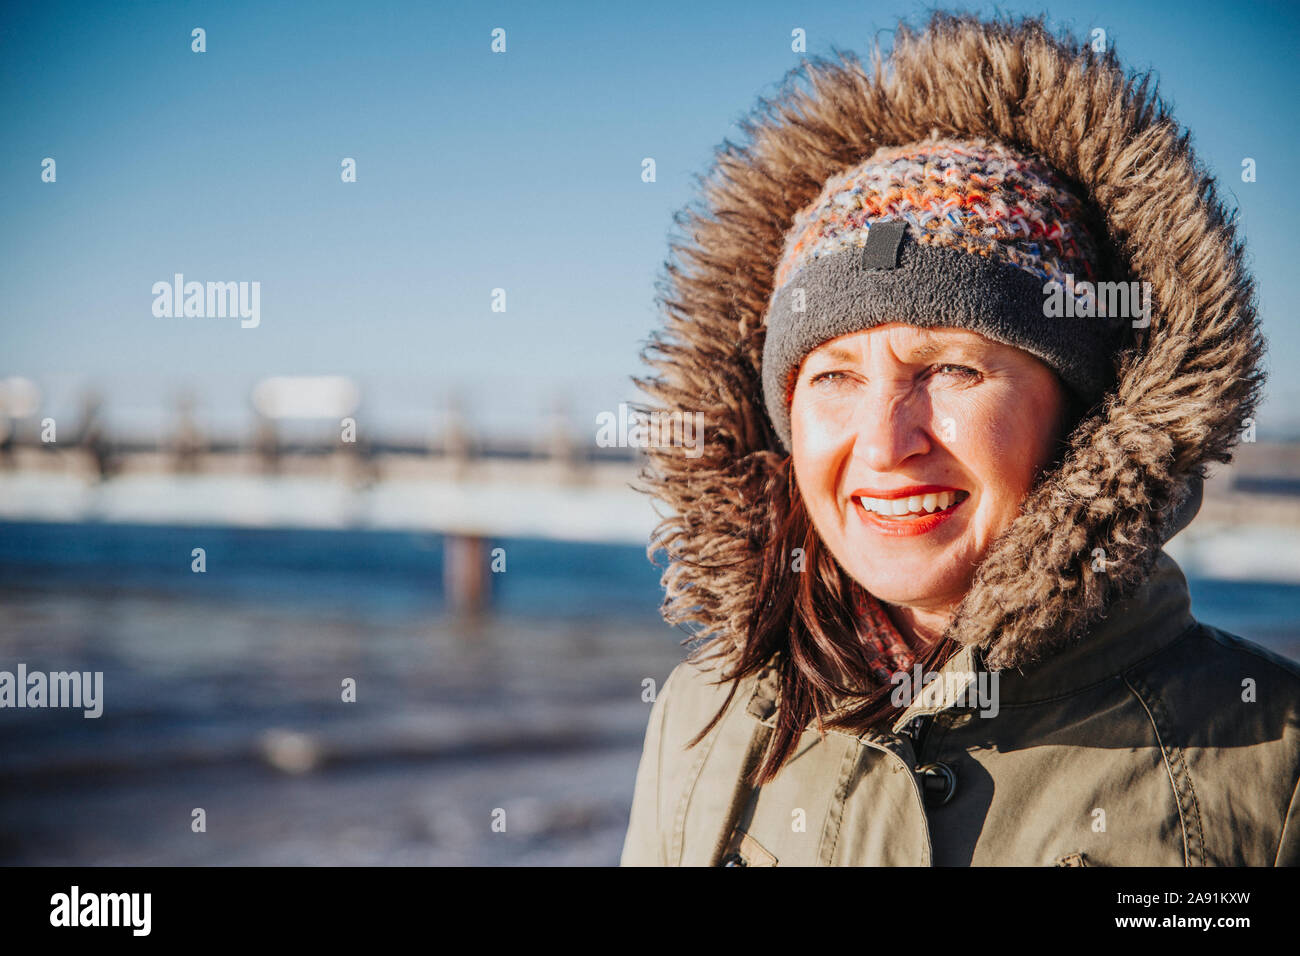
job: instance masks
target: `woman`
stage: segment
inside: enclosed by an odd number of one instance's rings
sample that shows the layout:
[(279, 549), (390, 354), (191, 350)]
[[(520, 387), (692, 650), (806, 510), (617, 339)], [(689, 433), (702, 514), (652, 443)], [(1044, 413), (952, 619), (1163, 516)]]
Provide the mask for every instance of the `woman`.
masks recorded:
[(704, 449), (651, 448), (646, 487), (673, 508), (651, 549), (667, 548), (665, 617), (707, 637), (669, 676), (652, 708), (622, 860), (629, 865), (1268, 865), (1300, 863), (1300, 666), (1191, 618), (1185, 579), (1161, 546), (1196, 514), (1205, 465), (1226, 460), (1260, 394), (1262, 344), (1243, 252), (1209, 182), (1162, 106), (1106, 55), (1052, 37), (1038, 20), (996, 24), (938, 13), (921, 35), (900, 26), (888, 61), (868, 73), (851, 57), (808, 65), (809, 89), (793, 86), (746, 126), (751, 145), (726, 148), (670, 270), (667, 331), (646, 353), (658, 376), (640, 384), (664, 412), (704, 412)]

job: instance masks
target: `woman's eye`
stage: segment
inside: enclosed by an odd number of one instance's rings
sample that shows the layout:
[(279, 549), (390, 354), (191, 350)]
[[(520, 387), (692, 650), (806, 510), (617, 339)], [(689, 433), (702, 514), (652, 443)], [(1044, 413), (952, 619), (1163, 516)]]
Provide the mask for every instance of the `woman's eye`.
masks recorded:
[(824, 383), (829, 384), (833, 384), (846, 378), (845, 373), (838, 371), (827, 371), (814, 375), (810, 380), (810, 385), (816, 385)]
[(966, 366), (948, 363), (943, 365), (935, 366), (934, 371), (939, 373), (950, 374), (963, 378), (975, 379), (979, 377), (980, 373), (976, 370)]

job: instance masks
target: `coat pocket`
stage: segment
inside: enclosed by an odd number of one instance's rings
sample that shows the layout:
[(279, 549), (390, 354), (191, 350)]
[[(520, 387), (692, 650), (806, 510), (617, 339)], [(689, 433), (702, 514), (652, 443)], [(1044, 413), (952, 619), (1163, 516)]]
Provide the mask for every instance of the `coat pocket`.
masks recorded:
[(777, 866), (778, 859), (749, 834), (740, 828), (735, 828), (721, 859), (721, 866)]

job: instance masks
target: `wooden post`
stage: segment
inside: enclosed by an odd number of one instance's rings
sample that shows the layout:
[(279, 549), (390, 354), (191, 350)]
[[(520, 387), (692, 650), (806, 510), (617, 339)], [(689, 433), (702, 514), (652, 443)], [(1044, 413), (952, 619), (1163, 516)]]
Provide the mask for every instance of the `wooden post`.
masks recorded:
[(444, 590), (449, 606), (458, 616), (478, 616), (486, 609), (490, 593), (489, 551), (487, 538), (478, 535), (448, 534), (444, 538), (444, 551), (443, 564)]
[(264, 473), (271, 474), (279, 473), (281, 467), (280, 444), (278, 430), (274, 421), (259, 414), (253, 439), (254, 450)]
[(183, 393), (176, 398), (177, 421), (175, 431), (168, 442), (173, 458), (173, 467), (177, 473), (196, 473), (199, 469), (201, 455), (206, 451), (204, 438), (194, 416), (195, 400), (191, 394)]

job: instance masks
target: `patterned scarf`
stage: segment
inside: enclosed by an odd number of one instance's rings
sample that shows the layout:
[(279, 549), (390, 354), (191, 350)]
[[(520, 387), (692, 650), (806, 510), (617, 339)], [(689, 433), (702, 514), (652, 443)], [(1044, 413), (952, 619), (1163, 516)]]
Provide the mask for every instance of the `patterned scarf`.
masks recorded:
[(883, 685), (888, 685), (894, 673), (911, 670), (915, 663), (915, 655), (902, 636), (889, 619), (879, 601), (854, 580), (852, 584), (852, 595), (858, 637), (867, 654), (871, 674)]

